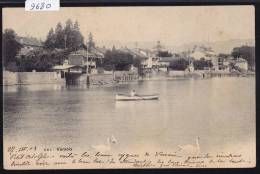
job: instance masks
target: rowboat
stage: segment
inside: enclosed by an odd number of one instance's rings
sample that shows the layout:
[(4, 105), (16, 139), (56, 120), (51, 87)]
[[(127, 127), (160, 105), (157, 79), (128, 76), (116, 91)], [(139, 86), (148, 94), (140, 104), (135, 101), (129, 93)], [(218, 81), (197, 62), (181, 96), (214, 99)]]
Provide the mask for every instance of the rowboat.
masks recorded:
[(159, 99), (159, 95), (158, 94), (148, 95), (138, 95), (132, 96), (124, 94), (117, 94), (116, 96), (116, 100), (119, 101), (127, 101), (142, 100), (157, 100)]

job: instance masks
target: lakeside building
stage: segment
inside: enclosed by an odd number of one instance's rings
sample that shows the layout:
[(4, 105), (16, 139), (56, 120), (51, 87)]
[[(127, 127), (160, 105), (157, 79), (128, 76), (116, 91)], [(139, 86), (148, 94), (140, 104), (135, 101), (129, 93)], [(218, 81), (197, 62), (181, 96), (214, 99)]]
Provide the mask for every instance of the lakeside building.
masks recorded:
[(155, 53), (150, 50), (146, 49), (141, 49), (137, 48), (139, 49), (135, 49), (131, 50), (136, 54), (140, 54), (138, 55), (143, 57), (143, 59), (141, 61), (142, 68), (146, 70), (158, 69), (159, 67), (159, 59), (156, 55)]
[(22, 57), (26, 55), (30, 52), (36, 49), (43, 48), (43, 44), (38, 40), (34, 38), (26, 37), (17, 36), (16, 38), (15, 38), (17, 42), (21, 44), (22, 47), (21, 48), (17, 55), (18, 58)]
[(126, 47), (122, 48), (121, 47), (120, 51), (131, 54), (133, 57), (134, 58), (139, 59), (140, 61), (141, 66), (144, 71), (148, 71), (148, 72), (159, 67), (158, 61), (159, 59), (153, 52), (148, 49), (142, 49), (138, 48), (130, 49)]
[(97, 71), (97, 63), (99, 62), (103, 62), (104, 56), (104, 54), (103, 53), (98, 51), (97, 49), (93, 48), (89, 50), (87, 49), (85, 45), (82, 45), (79, 50), (70, 53), (68, 57), (64, 62), (63, 65), (59, 65), (53, 66), (52, 70), (56, 72), (61, 78), (64, 78), (66, 75), (66, 73), (75, 74), (86, 74), (88, 70), (88, 74), (95, 74)]
[(210, 48), (212, 47), (199, 46), (195, 45), (193, 49), (190, 53), (189, 57), (193, 58), (195, 60), (199, 60), (203, 59), (212, 63), (213, 67), (210, 69), (215, 70), (219, 70), (219, 60), (216, 53)]
[(38, 48), (43, 48), (43, 45), (41, 41), (37, 40), (37, 39), (32, 37), (28, 37), (16, 36), (16, 41), (22, 45), (22, 47), (20, 51), (24, 51), (26, 50), (31, 51)]
[(227, 71), (229, 72), (236, 67), (241, 71), (248, 71), (248, 64), (247, 60), (244, 60), (246, 59), (240, 57), (236, 59), (234, 57), (230, 56), (226, 58), (219, 58), (218, 62), (219, 70)]
[(170, 57), (159, 57), (158, 66), (159, 64), (159, 70), (162, 71), (167, 72), (169, 69), (170, 63), (175, 60), (179, 59), (179, 57), (172, 56)]
[(235, 60), (235, 66), (236, 66), (242, 70), (244, 71), (248, 71), (248, 63), (245, 59), (241, 58), (239, 58)]
[[(23, 58), (32, 51), (38, 49), (43, 48), (43, 44), (38, 40), (35, 38), (30, 37), (26, 37), (16, 36), (16, 41), (21, 45), (21, 49), (19, 51), (16, 56), (17, 59), (19, 59)], [(19, 64), (16, 63), (18, 62), (13, 62), (8, 65), (7, 69), (11, 71), (18, 71)]]
[(69, 65), (63, 64), (65, 65), (57, 65), (52, 68), (53, 71), (57, 73), (57, 77), (61, 78), (61, 79), (65, 78), (66, 74), (69, 73), (74, 73), (81, 74), (83, 73), (82, 69), (83, 70), (81, 66), (75, 65)]
[(231, 71), (231, 65), (234, 61), (233, 57), (230, 56), (226, 58), (219, 57), (218, 60), (218, 64), (219, 70), (229, 72)]
[(72, 51), (68, 57), (68, 65), (75, 65), (81, 67), (81, 70), (78, 71), (82, 73), (87, 73), (88, 70), (88, 73), (93, 73), (96, 71), (97, 65), (99, 62), (102, 63), (104, 58), (104, 54), (96, 49), (95, 48), (87, 49), (86, 46), (82, 46), (79, 50), (73, 52)]

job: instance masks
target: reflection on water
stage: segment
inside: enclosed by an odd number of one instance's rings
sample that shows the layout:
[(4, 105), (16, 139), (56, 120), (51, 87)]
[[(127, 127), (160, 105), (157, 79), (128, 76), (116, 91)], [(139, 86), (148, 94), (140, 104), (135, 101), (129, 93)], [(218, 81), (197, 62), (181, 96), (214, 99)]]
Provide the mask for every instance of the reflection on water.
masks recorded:
[[(116, 149), (121, 150), (145, 147), (153, 147), (159, 149), (171, 149), (182, 144), (194, 144), (197, 136), (201, 137), (200, 144), (202, 151), (209, 151), (215, 149), (220, 149), (231, 146), (235, 148), (237, 143), (254, 142), (249, 146), (254, 149), (255, 135), (255, 78), (214, 78), (203, 80), (169, 80), (143, 81), (107, 87), (92, 87), (88, 88), (86, 85), (76, 86), (57, 85), (53, 84), (45, 85), (37, 85), (9, 86), (4, 88), (4, 142), (19, 142), (27, 144), (34, 142), (45, 145), (63, 144), (85, 148), (87, 148), (94, 144), (104, 143), (109, 136), (114, 135), (118, 142)], [(133, 89), (139, 94), (145, 94), (160, 93), (160, 99), (151, 101), (115, 101), (115, 95), (118, 93), (127, 93)]]

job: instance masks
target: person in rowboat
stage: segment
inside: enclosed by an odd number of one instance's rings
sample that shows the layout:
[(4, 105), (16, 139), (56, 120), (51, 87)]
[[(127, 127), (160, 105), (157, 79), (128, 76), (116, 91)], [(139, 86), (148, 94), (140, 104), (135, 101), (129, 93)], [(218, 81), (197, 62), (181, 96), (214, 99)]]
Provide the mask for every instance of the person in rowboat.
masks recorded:
[(136, 96), (136, 91), (134, 90), (132, 90), (130, 94), (132, 98), (133, 97)]

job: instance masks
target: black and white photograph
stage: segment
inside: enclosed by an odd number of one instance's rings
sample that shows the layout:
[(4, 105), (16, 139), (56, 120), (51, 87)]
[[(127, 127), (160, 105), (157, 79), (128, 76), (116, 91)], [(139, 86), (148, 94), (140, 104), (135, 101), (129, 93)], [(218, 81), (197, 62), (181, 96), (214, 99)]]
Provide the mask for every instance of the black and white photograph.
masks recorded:
[(8, 170), (33, 169), (101, 169), (198, 168), (252, 168), (256, 166), (256, 134), (255, 69), (255, 9), (253, 5), (219, 5), (207, 6), (152, 6), (62, 7), (57, 11), (32, 12), (20, 7), (6, 7), (2, 9), (2, 30), (3, 118), (3, 156), (4, 168)]

